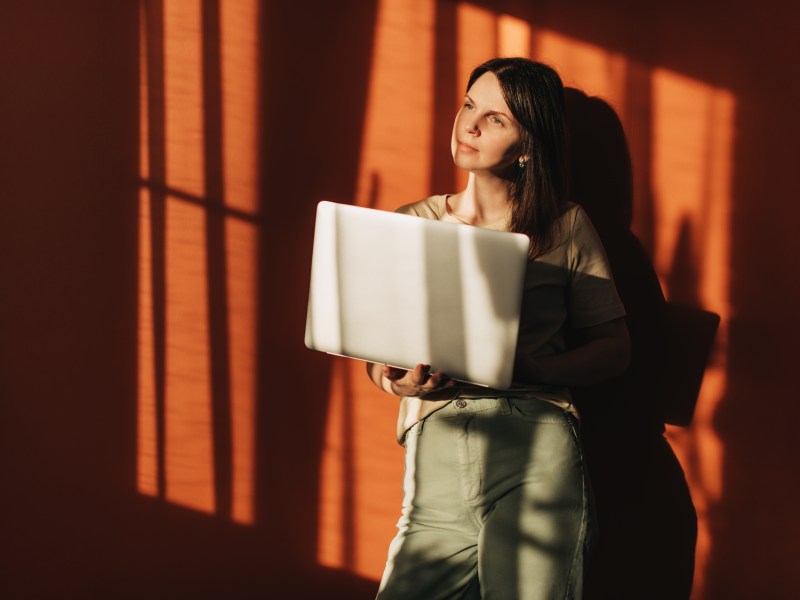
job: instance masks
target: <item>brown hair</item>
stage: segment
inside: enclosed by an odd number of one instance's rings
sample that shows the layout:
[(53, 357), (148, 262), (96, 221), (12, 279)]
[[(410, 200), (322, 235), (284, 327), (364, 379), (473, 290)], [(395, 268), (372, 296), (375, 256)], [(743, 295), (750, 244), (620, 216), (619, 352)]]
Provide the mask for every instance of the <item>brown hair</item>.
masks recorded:
[(566, 133), (564, 111), (564, 93), (562, 81), (554, 69), (545, 64), (522, 58), (494, 58), (476, 67), (470, 75), (467, 92), (481, 75), (491, 72), (497, 77), (507, 104), (520, 127), (522, 154), (528, 158), (523, 167), (518, 168), (510, 187), (512, 206), (510, 229), (531, 236), (531, 245), (529, 255), (531, 259), (546, 253), (560, 242), (559, 218), (566, 209)]

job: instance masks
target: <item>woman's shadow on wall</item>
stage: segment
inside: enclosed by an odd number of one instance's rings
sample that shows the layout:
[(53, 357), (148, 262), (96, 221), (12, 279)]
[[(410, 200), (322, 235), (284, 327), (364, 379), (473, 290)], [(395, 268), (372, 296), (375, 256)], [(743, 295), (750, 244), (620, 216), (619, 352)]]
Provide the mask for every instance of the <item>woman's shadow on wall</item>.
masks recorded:
[(696, 514), (682, 469), (664, 435), (665, 423), (688, 425), (718, 322), (717, 315), (666, 301), (648, 254), (632, 230), (632, 190), (631, 161), (625, 136), (617, 114), (606, 102), (569, 87), (566, 91), (569, 139), (570, 197), (587, 211), (605, 246), (619, 293), (625, 306), (632, 347), (631, 368), (622, 376), (601, 384), (573, 390), (582, 418), (582, 435), (589, 469), (595, 493), (599, 534), (586, 581), (585, 598), (689, 598), (692, 585), (697, 527)]

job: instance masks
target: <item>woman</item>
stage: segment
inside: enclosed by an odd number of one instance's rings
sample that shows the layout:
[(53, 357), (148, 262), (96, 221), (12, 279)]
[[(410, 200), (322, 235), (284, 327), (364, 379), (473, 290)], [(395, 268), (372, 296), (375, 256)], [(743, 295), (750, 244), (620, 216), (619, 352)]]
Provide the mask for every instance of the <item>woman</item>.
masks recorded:
[(406, 449), (403, 510), (378, 594), (380, 599), (487, 598), (573, 598), (581, 596), (584, 557), (589, 538), (590, 493), (576, 430), (576, 416), (567, 386), (591, 384), (625, 371), (629, 360), (629, 344), (623, 309), (616, 293), (602, 246), (582, 209), (566, 201), (563, 86), (556, 72), (545, 65), (516, 57), (489, 60), (472, 71), (463, 105), (455, 118), (451, 146), (455, 164), (469, 173), (467, 187), (457, 194), (432, 197), (398, 209), (405, 214), (527, 234), (531, 241), (512, 390), (469, 387), (421, 364), (410, 372), (372, 363), (367, 366), (372, 381), (387, 392), (401, 397), (397, 436)]

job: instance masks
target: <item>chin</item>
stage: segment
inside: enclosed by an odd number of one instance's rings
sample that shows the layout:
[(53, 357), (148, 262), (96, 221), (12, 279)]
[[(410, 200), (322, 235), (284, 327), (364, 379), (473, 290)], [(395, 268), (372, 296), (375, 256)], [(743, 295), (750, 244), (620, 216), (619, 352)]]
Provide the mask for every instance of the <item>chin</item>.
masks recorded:
[(453, 155), (453, 160), (454, 164), (460, 168), (467, 170), (479, 168), (478, 161), (476, 156), (465, 156), (464, 153), (459, 152), (455, 152)]
[(477, 170), (474, 164), (469, 164), (464, 161), (460, 160), (454, 160), (454, 165), (459, 169), (464, 171), (473, 172)]

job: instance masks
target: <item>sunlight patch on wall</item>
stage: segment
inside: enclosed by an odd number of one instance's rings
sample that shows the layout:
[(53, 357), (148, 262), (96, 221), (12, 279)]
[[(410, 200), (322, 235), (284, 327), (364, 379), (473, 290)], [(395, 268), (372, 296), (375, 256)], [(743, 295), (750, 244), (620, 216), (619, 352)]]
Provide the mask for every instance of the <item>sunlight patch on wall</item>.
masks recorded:
[[(197, 300), (209, 297), (203, 234), (206, 226), (205, 214), (197, 207), (181, 205), (167, 197), (165, 230), (166, 322), (165, 415), (165, 497), (174, 503), (210, 513), (215, 510), (211, 411), (208, 306)], [(201, 4), (199, 0), (184, 2), (164, 1), (164, 68), (165, 161), (167, 186), (200, 196), (205, 194), (205, 178), (202, 81)]]
[(230, 395), (231, 409), (232, 496), (231, 517), (234, 521), (244, 524), (251, 524), (255, 521), (256, 407), (257, 349), (256, 332), (258, 295), (257, 290), (258, 275), (257, 262), (259, 231), (255, 225), (232, 218), (227, 218), (224, 232), (228, 243), (226, 248), (229, 344)]
[(155, 369), (152, 278), (151, 265), (150, 205), (151, 201), (149, 190), (141, 189), (139, 195), (139, 283), (138, 306), (138, 402), (137, 425), (138, 448), (137, 457), (137, 489), (143, 494), (154, 496), (159, 494), (158, 472), (158, 443)]
[(581, 91), (588, 96), (600, 98), (613, 108), (623, 124), (630, 152), (633, 169), (633, 197), (634, 205), (633, 228), (647, 246), (653, 225), (650, 220), (651, 187), (649, 158), (652, 150), (652, 138), (650, 118), (651, 108), (649, 89), (650, 83), (650, 67), (617, 52), (612, 52), (596, 45), (543, 28), (534, 30), (533, 43), (533, 58), (553, 66), (559, 73), (566, 87), (572, 87)]
[(620, 115), (625, 114), (625, 108), (628, 60), (624, 55), (606, 50), (600, 47), (545, 29), (536, 30), (534, 41), (534, 58), (554, 67), (560, 74), (565, 86), (575, 87), (590, 96), (598, 96), (613, 106)]
[(527, 22), (509, 15), (501, 14), (497, 19), (498, 43), (497, 56), (510, 57), (529, 57), (531, 54), (531, 27)]
[[(469, 74), (474, 67), (483, 62), (496, 56), (499, 48), (497, 15), (493, 11), (468, 3), (459, 3), (457, 10), (457, 26), (456, 71), (459, 84), (458, 89), (458, 97), (459, 103), (463, 96)], [(443, 114), (435, 117), (446, 118)]]
[(212, 514), (215, 510), (213, 448), (212, 438), (209, 324), (208, 306), (204, 300), (209, 297), (204, 238), (206, 216), (202, 208), (179, 202), (170, 202), (168, 197), (166, 212), (166, 310), (165, 455), (166, 499), (174, 503)]
[[(155, 496), (159, 493), (158, 476), (158, 445), (156, 421), (157, 417), (156, 398), (153, 309), (151, 217), (150, 213), (151, 195), (149, 190), (143, 187), (139, 191), (139, 202), (138, 307), (137, 311), (138, 323), (138, 372), (137, 376), (138, 396), (137, 427), (137, 488), (141, 494)], [(139, 97), (140, 114), (139, 133), (139, 154), (140, 176), (145, 181), (149, 178), (149, 75), (148, 71), (147, 16), (144, 3), (140, 3), (139, 64), (140, 68)]]
[[(254, 521), (257, 259), (259, 241), (257, 152), (258, 110), (258, 4), (256, 0), (220, 1), (218, 14), (201, 2), (141, 0), (140, 47), (140, 189), (137, 490), (143, 494), (206, 513), (216, 513), (246, 525)], [(213, 298), (224, 299), (225, 313), (212, 310)], [(229, 430), (220, 432), (218, 416)], [(219, 332), (212, 348), (212, 330)], [(219, 32), (218, 48), (212, 34)], [(209, 181), (216, 182), (209, 193)]]
[(258, 36), (258, 0), (226, 0), (220, 3), (220, 14), (222, 90), (224, 193), (225, 206), (255, 215), (258, 210), (258, 155), (259, 109), (258, 66), (259, 41)]
[(670, 270), (682, 256), (698, 259), (699, 272), (694, 274), (700, 302), (727, 317), (729, 312), (729, 299), (721, 290), (728, 290), (729, 224), (733, 125), (735, 102), (731, 93), (659, 68), (653, 72), (653, 177), (656, 194), (660, 241), (654, 259), (658, 272), (664, 275), (664, 286), (672, 296), (679, 294), (670, 288)]
[(433, 40), (432, 35), (434, 20), (432, 0), (382, 0), (378, 7), (374, 46), (361, 152), (357, 193), (357, 204), (392, 209), (407, 201), (421, 198), (427, 192), (428, 176), (425, 167), (430, 161), (431, 129)]
[(202, 84), (202, 58), (200, 10), (200, 0), (166, 0), (164, 4), (164, 53), (165, 115), (166, 185), (197, 196), (205, 195)]
[[(225, 221), (227, 292), (230, 388), (232, 475), (232, 496), (231, 519), (244, 524), (253, 523), (255, 518), (255, 416), (256, 409), (258, 269), (259, 228), (234, 216), (228, 216)], [(258, 170), (259, 92), (257, 82), (259, 45), (258, 40), (258, 0), (220, 1), (220, 9), (224, 206), (257, 216), (259, 181)]]
[(469, 74), (473, 68), (489, 59), (497, 57), (531, 57), (531, 26), (525, 21), (511, 15), (496, 12), (468, 2), (460, 2), (456, 8), (457, 45), (456, 52), (457, 60), (456, 67), (459, 80), (458, 97), (459, 106)]
[(702, 595), (702, 575), (710, 555), (712, 540), (710, 535), (709, 514), (721, 497), (724, 449), (713, 425), (714, 414), (725, 393), (726, 382), (728, 325), (731, 315), (729, 291), (731, 183), (735, 101), (731, 92), (659, 68), (652, 74), (653, 98), (653, 181), (658, 238), (653, 259), (669, 299), (700, 305), (721, 315), (721, 320), (714, 353), (706, 374), (691, 427), (687, 429), (669, 427), (668, 436), (686, 472), (698, 514), (699, 528), (698, 536), (696, 594)]

